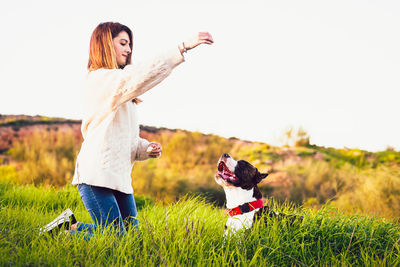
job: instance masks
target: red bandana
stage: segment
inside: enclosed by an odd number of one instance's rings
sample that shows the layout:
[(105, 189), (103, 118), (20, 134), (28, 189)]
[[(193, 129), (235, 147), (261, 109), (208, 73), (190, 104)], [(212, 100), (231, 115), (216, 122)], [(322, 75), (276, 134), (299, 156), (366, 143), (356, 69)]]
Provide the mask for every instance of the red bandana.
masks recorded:
[(242, 214), (247, 213), (256, 209), (261, 208), (264, 206), (262, 199), (260, 199), (247, 203), (244, 204), (231, 209), (227, 209), (227, 213), (229, 216), (233, 216)]

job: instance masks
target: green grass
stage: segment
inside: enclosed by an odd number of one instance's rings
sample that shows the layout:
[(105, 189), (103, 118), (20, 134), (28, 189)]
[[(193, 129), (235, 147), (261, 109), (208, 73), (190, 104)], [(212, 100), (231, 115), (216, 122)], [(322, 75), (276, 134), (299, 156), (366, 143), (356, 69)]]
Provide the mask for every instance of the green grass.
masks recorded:
[(88, 242), (81, 237), (61, 234), (52, 238), (38, 237), (38, 228), (50, 221), (67, 207), (72, 208), (78, 220), (85, 222), (91, 221), (75, 188), (71, 186), (59, 189), (29, 186), (18, 186), (8, 183), (0, 183), (0, 266), (109, 266), (113, 265), (144, 266), (164, 265), (169, 266), (328, 266), (360, 265), (365, 266), (400, 266), (400, 230), (398, 224), (378, 218), (355, 216), (344, 216), (328, 206), (316, 211), (297, 209), (290, 211), (292, 207), (287, 204), (277, 204), (277, 211), (301, 214), (306, 218), (302, 223), (290, 227), (285, 222), (268, 219), (267, 226), (258, 221), (251, 230), (235, 237), (223, 238), (224, 225), (227, 218), (223, 210), (214, 207), (199, 198), (187, 198), (167, 206), (153, 202), (146, 198), (136, 196), (139, 209), (140, 229), (135, 232), (129, 231), (125, 237), (118, 237), (110, 229), (98, 234)]

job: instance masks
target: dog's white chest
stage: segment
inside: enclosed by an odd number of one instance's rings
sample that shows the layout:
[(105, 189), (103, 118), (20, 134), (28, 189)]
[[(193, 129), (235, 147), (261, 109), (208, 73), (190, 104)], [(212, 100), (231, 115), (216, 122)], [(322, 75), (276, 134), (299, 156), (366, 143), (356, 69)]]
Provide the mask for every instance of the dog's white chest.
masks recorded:
[[(241, 188), (235, 188), (224, 188), (226, 196), (227, 202), (227, 209), (231, 209), (238, 206), (248, 202), (254, 201), (255, 199), (253, 196), (253, 189), (249, 190), (245, 190)], [(253, 211), (238, 215), (233, 216), (228, 218), (226, 225), (228, 231), (236, 232), (237, 231), (251, 228), (253, 223), (254, 215), (258, 209)]]
[(228, 219), (226, 225), (228, 231), (229, 229), (234, 232), (251, 228), (256, 210), (243, 214), (230, 217)]

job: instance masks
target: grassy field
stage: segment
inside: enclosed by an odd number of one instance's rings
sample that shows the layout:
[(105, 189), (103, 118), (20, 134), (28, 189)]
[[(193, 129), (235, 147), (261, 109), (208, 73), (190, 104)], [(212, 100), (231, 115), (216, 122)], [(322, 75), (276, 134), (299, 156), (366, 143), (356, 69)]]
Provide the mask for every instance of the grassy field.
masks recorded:
[[(305, 219), (301, 224), (290, 227), (284, 222), (270, 220), (267, 225), (257, 223), (253, 229), (239, 236), (223, 239), (224, 224), (227, 218), (223, 210), (206, 203), (198, 198), (187, 198), (176, 203), (168, 205), (163, 205), (140, 196), (136, 197), (139, 210), (140, 228), (135, 232), (129, 231), (125, 237), (117, 237), (110, 229), (97, 234), (89, 241), (85, 241), (83, 237), (60, 234), (53, 238), (38, 236), (38, 229), (51, 220), (67, 207), (71, 208), (80, 222), (91, 222), (90, 217), (85, 209), (75, 188), (70, 186), (59, 189), (40, 187), (15, 185), (11, 183), (1, 182), (0, 187), (0, 266), (124, 266), (227, 266), (323, 266), (352, 265), (375, 266), (400, 266), (400, 229), (398, 224), (378, 218), (355, 216), (344, 216), (333, 209), (327, 207), (314, 211), (297, 208), (290, 212), (304, 215)], [(276, 211), (289, 212), (290, 205), (278, 203)]]

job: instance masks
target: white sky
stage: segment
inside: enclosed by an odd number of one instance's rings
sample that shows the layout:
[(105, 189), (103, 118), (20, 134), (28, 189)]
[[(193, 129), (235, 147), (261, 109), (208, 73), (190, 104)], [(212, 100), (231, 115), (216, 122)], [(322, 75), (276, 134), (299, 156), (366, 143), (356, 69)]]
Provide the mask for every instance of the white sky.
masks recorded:
[(139, 106), (140, 122), (145, 125), (184, 129), (268, 143), (278, 145), (283, 130), (289, 126), (301, 126), (311, 135), (311, 143), (324, 146), (359, 148), (372, 151), (383, 150), (389, 145), (400, 150), (399, 100), (400, 96), (400, 1), (365, 0), (305, 1), (222, 1), (161, 1), (35, 1), (1, 0), (0, 5), (0, 21), (2, 32), (0, 46), (0, 113), (54, 116), (81, 120), (80, 81), (85, 77), (90, 35), (99, 22), (118, 21), (130, 27), (134, 34), (133, 61), (142, 61), (171, 48), (198, 31), (208, 31), (213, 35), (215, 44), (190, 51), (186, 59), (165, 81), (141, 97), (145, 101)]

